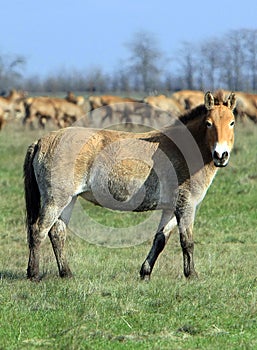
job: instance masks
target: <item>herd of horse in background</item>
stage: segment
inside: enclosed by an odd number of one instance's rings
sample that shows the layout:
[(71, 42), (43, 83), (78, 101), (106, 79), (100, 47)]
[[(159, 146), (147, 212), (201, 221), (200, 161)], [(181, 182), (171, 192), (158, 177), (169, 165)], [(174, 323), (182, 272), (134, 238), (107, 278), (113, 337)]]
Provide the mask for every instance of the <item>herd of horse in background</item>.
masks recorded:
[[(169, 124), (185, 112), (203, 103), (204, 97), (204, 92), (195, 90), (181, 90), (169, 95), (159, 95), (147, 96), (141, 99), (111, 95), (92, 95), (87, 98), (83, 96), (77, 96), (72, 92), (68, 92), (65, 98), (45, 96), (37, 96), (33, 97), (29, 96), (27, 92), (12, 89), (7, 96), (0, 96), (0, 131), (5, 124), (12, 120), (20, 120), (24, 126), (32, 129), (37, 128), (45, 128), (47, 123), (51, 124), (56, 128), (64, 128), (72, 125), (80, 120), (83, 120), (83, 126), (96, 127), (102, 127), (108, 125), (123, 123), (127, 125), (133, 126), (133, 123), (140, 123), (144, 125), (154, 126), (154, 122), (159, 126)], [(257, 94), (242, 92), (236, 92), (237, 100), (237, 104), (234, 113), (236, 119), (243, 120), (248, 118), (257, 124)]]

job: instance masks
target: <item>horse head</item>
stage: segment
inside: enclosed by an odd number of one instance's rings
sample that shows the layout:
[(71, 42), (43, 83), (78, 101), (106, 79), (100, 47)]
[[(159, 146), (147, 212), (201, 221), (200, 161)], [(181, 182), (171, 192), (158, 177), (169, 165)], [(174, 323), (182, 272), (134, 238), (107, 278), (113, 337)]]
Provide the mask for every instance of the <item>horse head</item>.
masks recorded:
[(234, 116), (233, 111), (236, 105), (236, 98), (234, 93), (232, 93), (225, 99), (221, 90), (216, 95), (212, 96), (211, 92), (207, 92), (204, 99), (206, 110), (207, 108), (206, 127), (206, 133), (207, 141), (209, 145), (212, 155), (213, 161), (215, 166), (219, 167), (223, 167), (227, 165), (229, 160), (231, 151), (234, 143), (234, 128), (235, 120)]

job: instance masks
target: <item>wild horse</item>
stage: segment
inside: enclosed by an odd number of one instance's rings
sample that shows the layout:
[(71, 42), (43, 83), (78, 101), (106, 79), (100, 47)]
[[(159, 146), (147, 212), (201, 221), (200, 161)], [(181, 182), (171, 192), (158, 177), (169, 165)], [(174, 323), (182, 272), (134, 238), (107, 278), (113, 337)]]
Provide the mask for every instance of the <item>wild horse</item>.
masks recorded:
[(193, 258), (194, 243), (193, 238), (193, 229), (196, 207), (203, 199), (218, 169), (227, 165), (234, 142), (234, 118), (233, 111), (236, 101), (234, 93), (224, 97), (223, 91), (219, 91), (214, 94), (207, 92), (204, 97), (204, 104), (199, 106), (183, 115), (171, 126), (156, 130), (136, 134), (122, 131), (90, 129), (81, 127), (65, 128), (48, 134), (29, 146), (24, 163), (24, 174), (29, 254), (27, 277), (32, 280), (39, 280), (40, 243), (49, 235), (56, 258), (61, 277), (70, 277), (71, 273), (64, 252), (66, 229), (70, 219), (73, 207), (78, 196), (103, 207), (125, 211), (135, 211), (162, 210), (162, 216), (150, 251), (141, 268), (140, 274), (142, 279), (149, 278), (157, 258), (167, 242), (174, 227), (178, 226), (183, 256), (185, 277), (196, 275)]

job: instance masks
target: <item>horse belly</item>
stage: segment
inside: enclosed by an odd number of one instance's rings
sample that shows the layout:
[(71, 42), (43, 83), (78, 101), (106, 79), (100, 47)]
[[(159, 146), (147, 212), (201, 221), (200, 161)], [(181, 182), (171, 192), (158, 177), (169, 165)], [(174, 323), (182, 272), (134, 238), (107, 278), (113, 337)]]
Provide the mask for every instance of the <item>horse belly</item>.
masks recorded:
[(144, 189), (140, 194), (140, 190), (133, 196), (128, 196), (126, 191), (123, 193), (120, 192), (118, 196), (111, 194), (104, 196), (95, 195), (91, 192), (87, 191), (80, 194), (82, 198), (96, 205), (110, 209), (114, 210), (125, 211), (131, 211), (140, 212), (154, 210), (158, 209), (159, 202), (159, 198), (158, 193), (145, 193)]
[(155, 174), (149, 173), (149, 168), (145, 169), (146, 165), (141, 163), (137, 173), (131, 173), (131, 169), (128, 167), (121, 169), (118, 171), (117, 167), (110, 169), (107, 173), (104, 168), (98, 168), (98, 172), (91, 173), (89, 185), (80, 195), (85, 199), (98, 205), (115, 210), (128, 211), (143, 211), (155, 209), (158, 204), (160, 195), (160, 188), (158, 179)]

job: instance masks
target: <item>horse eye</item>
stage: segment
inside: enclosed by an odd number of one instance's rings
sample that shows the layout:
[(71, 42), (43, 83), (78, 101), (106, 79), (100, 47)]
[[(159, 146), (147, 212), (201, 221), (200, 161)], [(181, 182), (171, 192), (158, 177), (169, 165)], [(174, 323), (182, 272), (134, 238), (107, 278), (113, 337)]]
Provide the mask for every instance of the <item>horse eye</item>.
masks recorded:
[(210, 121), (206, 121), (206, 124), (207, 128), (211, 128), (212, 127), (212, 123)]
[(235, 125), (235, 121), (232, 121), (230, 124), (231, 128), (232, 127)]

